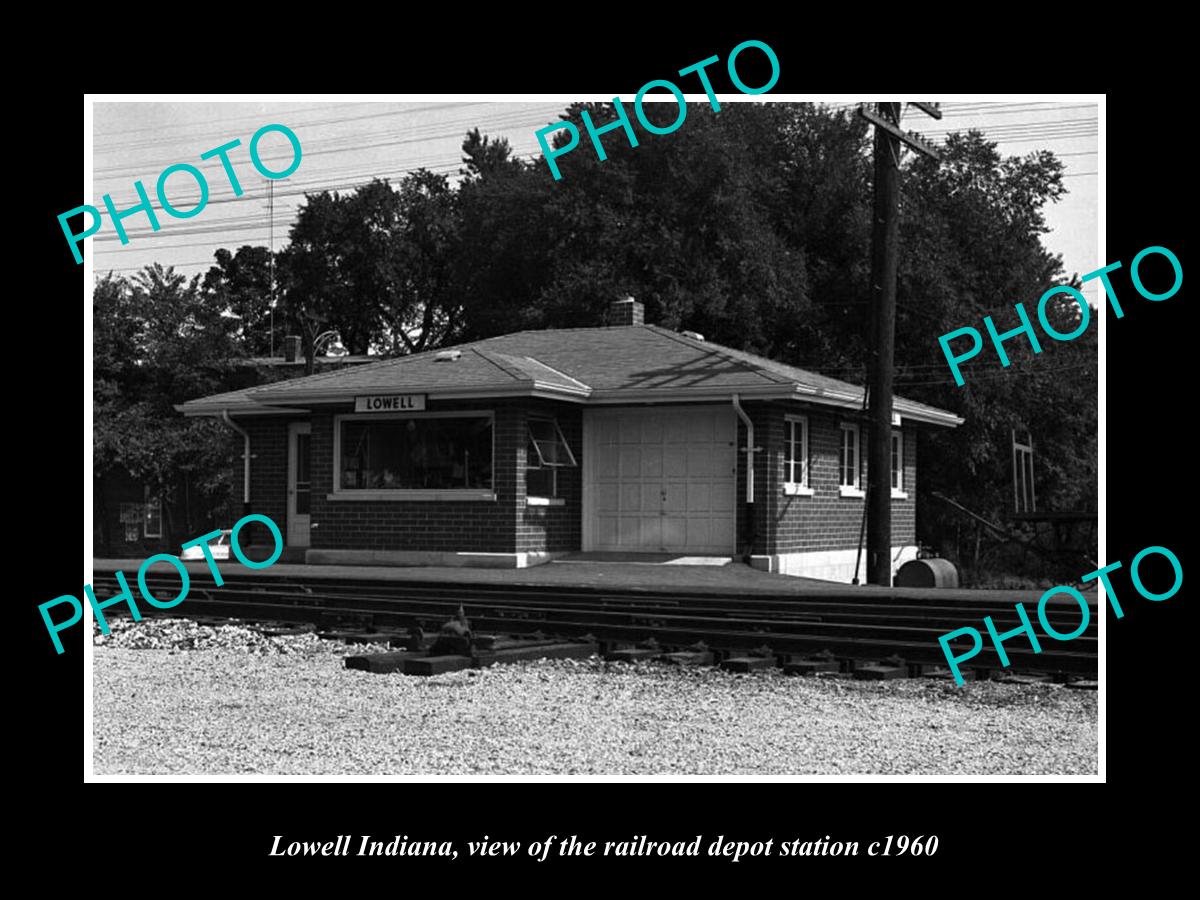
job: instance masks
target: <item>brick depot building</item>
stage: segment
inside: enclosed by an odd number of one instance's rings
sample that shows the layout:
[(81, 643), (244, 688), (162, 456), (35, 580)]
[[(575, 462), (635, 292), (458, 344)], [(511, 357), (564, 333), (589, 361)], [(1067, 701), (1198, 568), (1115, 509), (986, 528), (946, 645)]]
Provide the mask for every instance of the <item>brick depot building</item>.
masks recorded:
[[(313, 564), (530, 566), (577, 551), (740, 557), (767, 571), (849, 581), (854, 571), (865, 501), (866, 435), (862, 388), (645, 323), (641, 304), (627, 299), (613, 304), (607, 327), (529, 331), (190, 401), (179, 408), (187, 415), (220, 417), (241, 434), (249, 462), (235, 477), (244, 504), (278, 523), (289, 548)], [(893, 570), (915, 555), (915, 491), (920, 428), (962, 424), (957, 415), (896, 397), (892, 448)]]

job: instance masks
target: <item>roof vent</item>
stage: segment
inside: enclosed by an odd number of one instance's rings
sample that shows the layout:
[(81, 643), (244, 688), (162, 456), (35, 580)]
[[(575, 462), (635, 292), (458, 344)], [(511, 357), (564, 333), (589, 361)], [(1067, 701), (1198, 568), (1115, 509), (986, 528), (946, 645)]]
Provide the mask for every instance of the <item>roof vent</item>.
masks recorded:
[(436, 353), (435, 357), (435, 361), (441, 362), (458, 360), (461, 356), (461, 351), (456, 349), (450, 350), (443, 350)]
[(697, 332), (685, 330), (680, 333), (684, 336), (698, 341), (706, 341), (703, 335)]

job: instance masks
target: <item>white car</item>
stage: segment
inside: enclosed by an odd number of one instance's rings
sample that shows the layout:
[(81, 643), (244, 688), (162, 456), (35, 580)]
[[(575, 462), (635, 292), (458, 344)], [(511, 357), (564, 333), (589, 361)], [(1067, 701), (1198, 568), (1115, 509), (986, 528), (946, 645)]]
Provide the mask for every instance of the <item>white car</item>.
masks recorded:
[[(214, 541), (208, 542), (209, 552), (214, 560), (228, 560), (230, 556), (230, 546), (229, 541), (232, 530), (221, 530), (219, 537)], [(195, 545), (185, 549), (179, 556), (184, 560), (202, 560), (206, 557), (200, 545)]]

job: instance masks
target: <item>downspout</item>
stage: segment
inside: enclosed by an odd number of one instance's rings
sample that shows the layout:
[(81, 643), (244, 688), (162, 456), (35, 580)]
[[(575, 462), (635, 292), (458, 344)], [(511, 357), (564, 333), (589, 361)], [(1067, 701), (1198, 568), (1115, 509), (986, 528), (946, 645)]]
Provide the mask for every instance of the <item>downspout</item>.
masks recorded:
[(250, 513), (250, 484), (251, 450), (250, 434), (232, 420), (227, 409), (223, 409), (220, 417), (223, 422), (243, 436), (244, 443), (243, 458), (244, 463), (243, 474), (243, 515)]
[(755, 439), (754, 424), (741, 405), (739, 393), (732, 393), (732, 400), (733, 407), (746, 428), (746, 444), (743, 449), (746, 455), (746, 495), (745, 502), (747, 521), (747, 539), (745, 555), (748, 559), (752, 555), (756, 539), (755, 491), (754, 452), (758, 449), (755, 445)]

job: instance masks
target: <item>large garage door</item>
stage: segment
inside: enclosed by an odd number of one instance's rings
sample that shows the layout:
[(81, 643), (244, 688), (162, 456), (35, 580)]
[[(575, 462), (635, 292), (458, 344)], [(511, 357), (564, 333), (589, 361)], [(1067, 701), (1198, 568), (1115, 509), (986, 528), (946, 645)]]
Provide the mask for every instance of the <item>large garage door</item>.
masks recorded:
[(730, 407), (632, 410), (588, 410), (586, 420), (591, 478), (590, 549), (604, 551), (686, 552), (696, 554), (732, 554), (735, 550), (736, 420)]

